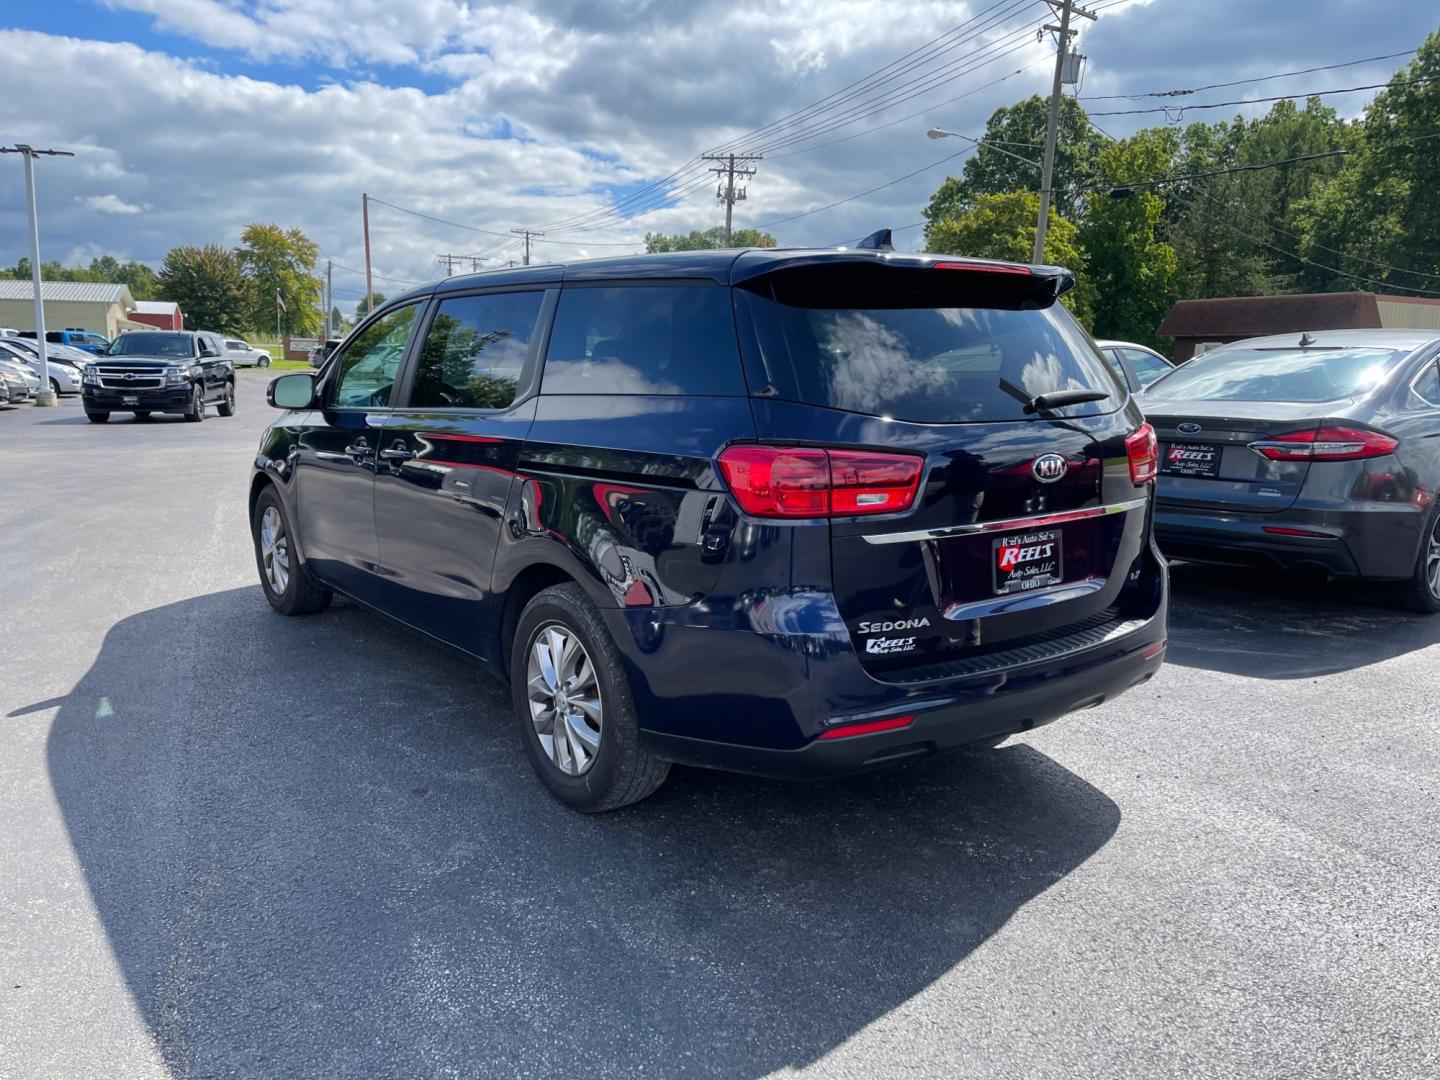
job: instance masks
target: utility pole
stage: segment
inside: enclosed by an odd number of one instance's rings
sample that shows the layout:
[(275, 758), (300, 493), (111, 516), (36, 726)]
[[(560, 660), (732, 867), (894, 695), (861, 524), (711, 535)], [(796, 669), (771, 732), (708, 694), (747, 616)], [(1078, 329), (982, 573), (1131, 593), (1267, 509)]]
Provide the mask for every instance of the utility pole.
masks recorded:
[(1078, 32), (1070, 28), (1072, 14), (1094, 21), (1096, 14), (1075, 6), (1074, 0), (1045, 0), (1059, 15), (1060, 25), (1048, 24), (1042, 29), (1056, 32), (1058, 43), (1050, 101), (1042, 172), (1039, 211), (1032, 255), (1032, 263), (1042, 263), (1052, 193), (1053, 169), (1061, 107), (1062, 81), (1065, 71), (1065, 64), (1071, 40)]
[(725, 204), (724, 246), (730, 248), (732, 237), (732, 220), (734, 203), (747, 198), (747, 189), (743, 186), (736, 188), (735, 180), (737, 176), (747, 179), (756, 174), (756, 168), (746, 167), (745, 163), (763, 160), (763, 154), (739, 155), (730, 153), (723, 155), (702, 155), (702, 160), (720, 162), (721, 166), (709, 169), (724, 179), (724, 184), (717, 188), (717, 199)]
[(362, 214), (364, 241), (366, 288), (366, 315), (373, 309), (373, 293), (370, 236), (368, 224), (368, 193), (362, 193)]
[(325, 296), (324, 333), (327, 342), (332, 336), (332, 324), (331, 313), (333, 309), (333, 293), (332, 260), (327, 260)]
[(56, 406), (57, 398), (51, 387), (48, 367), (46, 334), (44, 322), (37, 206), (34, 175), (34, 159), (38, 156), (75, 156), (72, 152), (53, 150), (36, 150), (25, 144), (16, 144), (12, 147), (0, 147), (0, 153), (20, 153), (24, 159), (31, 246), (31, 262), (37, 349), (39, 364), (39, 387), (34, 403), (38, 406)]
[(511, 230), (512, 234), (524, 236), (524, 251), (523, 264), (527, 266), (530, 265), (530, 247), (532, 238), (540, 238), (544, 236), (543, 232), (529, 229), (520, 228)]
[(455, 268), (457, 265), (463, 262), (466, 256), (451, 254), (441, 254), (436, 257), (445, 267), (447, 277), (453, 276)]

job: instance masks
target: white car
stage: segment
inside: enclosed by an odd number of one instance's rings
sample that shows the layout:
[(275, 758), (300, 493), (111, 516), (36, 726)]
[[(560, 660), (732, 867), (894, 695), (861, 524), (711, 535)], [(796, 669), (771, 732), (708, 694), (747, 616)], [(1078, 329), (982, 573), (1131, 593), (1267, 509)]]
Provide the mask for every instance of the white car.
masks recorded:
[[(73, 354), (80, 354), (84, 351), (47, 343), (47, 370), (52, 390), (58, 395), (81, 394), (84, 363), (74, 358)], [(39, 360), (38, 351), (32, 343), (22, 338), (0, 338), (0, 359), (11, 361), (24, 365), (25, 370), (33, 377), (37, 388), (39, 384)], [(84, 354), (90, 361), (95, 357)]]
[(267, 351), (254, 347), (242, 340), (236, 339), (224, 339), (225, 357), (236, 367), (256, 366), (261, 367), (268, 367), (271, 362), (271, 356)]
[[(21, 400), (29, 400), (34, 398), (39, 391), (40, 382), (38, 376), (32, 373), (24, 363), (9, 354), (0, 356), (0, 369), (4, 370), (11, 393), (11, 405)], [(17, 389), (23, 385), (26, 398), (17, 398)]]

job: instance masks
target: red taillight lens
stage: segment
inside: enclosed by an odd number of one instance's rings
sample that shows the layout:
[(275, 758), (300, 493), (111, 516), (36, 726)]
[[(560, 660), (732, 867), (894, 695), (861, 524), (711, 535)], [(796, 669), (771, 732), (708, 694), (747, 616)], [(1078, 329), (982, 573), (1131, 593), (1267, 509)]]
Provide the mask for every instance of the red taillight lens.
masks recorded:
[(1147, 422), (1126, 438), (1125, 442), (1131, 477), (1134, 484), (1138, 485), (1154, 480), (1158, 471), (1158, 444), (1153, 427)]
[(876, 721), (846, 724), (828, 729), (819, 735), (819, 739), (840, 739), (907, 728), (914, 723), (914, 716), (900, 716)]
[(987, 273), (1011, 274), (1026, 276), (1033, 276), (1033, 271), (1023, 266), (1000, 265), (984, 263), (953, 261), (943, 261), (933, 264), (933, 269), (942, 270), (956, 270)]
[(859, 451), (741, 445), (728, 448), (718, 458), (720, 469), (744, 512), (757, 516), (805, 518), (889, 513), (907, 509), (913, 501), (923, 469), (923, 460), (917, 456)]
[(1312, 430), (1291, 432), (1250, 443), (1250, 448), (1263, 457), (1277, 461), (1336, 461), (1360, 459), (1388, 455), (1396, 449), (1398, 441), (1392, 437), (1369, 429), (1331, 427)]

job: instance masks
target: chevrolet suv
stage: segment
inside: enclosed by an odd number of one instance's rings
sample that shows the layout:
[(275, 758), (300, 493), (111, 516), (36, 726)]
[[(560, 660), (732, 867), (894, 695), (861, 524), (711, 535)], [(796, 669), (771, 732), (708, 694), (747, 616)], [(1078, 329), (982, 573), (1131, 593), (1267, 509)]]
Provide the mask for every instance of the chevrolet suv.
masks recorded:
[(222, 339), (213, 333), (194, 331), (127, 331), (116, 338), (107, 352), (83, 371), (82, 397), (85, 414), (92, 423), (105, 423), (114, 411), (130, 412), (142, 420), (157, 412), (180, 413), (189, 421), (202, 422), (206, 408), (213, 404), (222, 418), (235, 415), (235, 380), (233, 364), (224, 357)]
[(828, 776), (883, 766), (950, 749), (991, 746), (1071, 711), (1101, 704), (1156, 673), (1166, 644), (1167, 573), (1151, 534), (1156, 443), (1137, 406), (1058, 299), (1075, 281), (1061, 268), (896, 253), (883, 249), (697, 251), (520, 268), (449, 279), (388, 302), (359, 327), (317, 373), (283, 374), (269, 385), (270, 404), (286, 410), (263, 435), (248, 498), (255, 554), (265, 598), (284, 615), (319, 611), (337, 591), (472, 656), (510, 684), (517, 730), (538, 777), (558, 799), (586, 812), (618, 807), (654, 792), (672, 761), (780, 776)]

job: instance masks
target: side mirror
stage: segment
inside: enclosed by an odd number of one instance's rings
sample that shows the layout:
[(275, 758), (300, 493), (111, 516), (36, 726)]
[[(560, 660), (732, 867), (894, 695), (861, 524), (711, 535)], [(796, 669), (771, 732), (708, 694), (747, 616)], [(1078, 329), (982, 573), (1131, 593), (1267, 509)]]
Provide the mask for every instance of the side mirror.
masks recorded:
[(202, 347), (199, 354), (200, 358), (209, 358), (218, 357), (220, 354), (214, 350), (207, 347)]
[(273, 407), (283, 409), (306, 409), (312, 407), (315, 401), (316, 381), (313, 375), (307, 372), (297, 372), (281, 375), (272, 380), (267, 389), (267, 403)]

